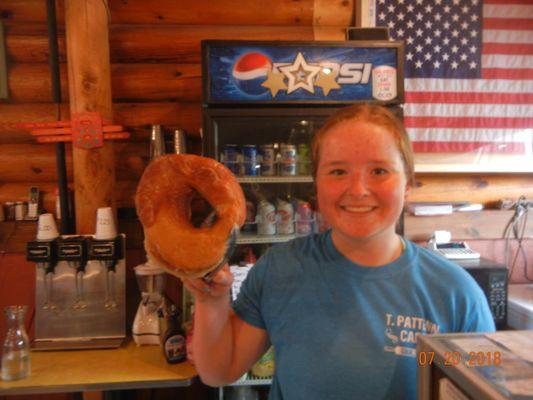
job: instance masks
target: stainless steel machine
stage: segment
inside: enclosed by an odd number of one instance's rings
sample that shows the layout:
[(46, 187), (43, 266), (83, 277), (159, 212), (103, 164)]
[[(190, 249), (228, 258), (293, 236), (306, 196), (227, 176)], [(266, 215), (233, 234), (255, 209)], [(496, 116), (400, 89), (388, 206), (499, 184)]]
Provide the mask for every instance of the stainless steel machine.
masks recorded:
[(125, 236), (121, 234), (104, 237), (97, 235), (76, 236), (70, 235), (61, 236), (38, 233), (36, 241), (29, 242), (27, 248), (27, 259), (37, 263), (35, 301), (35, 340), (33, 345), (34, 349), (70, 349), (119, 347), (126, 334), (125, 309)]

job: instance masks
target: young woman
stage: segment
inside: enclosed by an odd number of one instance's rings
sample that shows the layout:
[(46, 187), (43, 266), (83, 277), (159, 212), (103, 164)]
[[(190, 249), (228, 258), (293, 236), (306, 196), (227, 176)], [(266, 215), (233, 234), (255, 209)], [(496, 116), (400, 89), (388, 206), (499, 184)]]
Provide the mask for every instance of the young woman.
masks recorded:
[(224, 385), (239, 378), (273, 344), (275, 351), (275, 373), (269, 399), (416, 399), (416, 338), (422, 334), (457, 332), (494, 331), (494, 324), (485, 296), (474, 280), (460, 267), (400, 237), (395, 230), (406, 196), (413, 184), (413, 158), (409, 139), (402, 125), (388, 109), (373, 105), (357, 105), (340, 110), (332, 116), (315, 136), (311, 145), (319, 209), (331, 230), (272, 247), (256, 264), (243, 284), (238, 299), (230, 306), (229, 290), (232, 278), (227, 268), (222, 270), (211, 285), (197, 279), (183, 282), (196, 296), (194, 348), (196, 366), (203, 381), (214, 386)]

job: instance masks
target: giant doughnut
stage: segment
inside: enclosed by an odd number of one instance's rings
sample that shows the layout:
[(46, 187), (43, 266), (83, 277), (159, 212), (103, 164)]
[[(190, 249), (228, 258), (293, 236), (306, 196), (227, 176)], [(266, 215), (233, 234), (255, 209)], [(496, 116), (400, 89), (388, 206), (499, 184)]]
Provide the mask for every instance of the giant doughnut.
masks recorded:
[[(201, 277), (215, 268), (222, 259), (227, 249), (227, 242), (234, 226), (240, 227), (244, 223), (246, 211), (244, 195), (242, 189), (232, 173), (222, 164), (213, 159), (190, 154), (173, 154), (159, 157), (152, 161), (145, 170), (138, 185), (135, 200), (137, 212), (144, 229), (145, 239), (145, 248), (150, 262), (161, 267), (168, 272), (179, 277), (192, 278)], [(195, 227), (191, 222), (191, 200), (196, 192), (209, 202), (216, 214), (216, 220), (212, 226), (204, 227)]]

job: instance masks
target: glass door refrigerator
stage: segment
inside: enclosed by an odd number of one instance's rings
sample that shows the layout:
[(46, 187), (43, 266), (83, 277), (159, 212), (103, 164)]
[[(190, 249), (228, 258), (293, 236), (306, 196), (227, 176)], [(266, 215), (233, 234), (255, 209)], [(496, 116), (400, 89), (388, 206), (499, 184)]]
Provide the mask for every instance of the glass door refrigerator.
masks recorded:
[[(202, 41), (203, 95), (203, 155), (212, 157), (225, 164), (236, 176), (243, 188), (247, 202), (247, 219), (238, 237), (238, 247), (229, 265), (250, 265), (272, 244), (327, 229), (327, 225), (321, 218), (316, 204), (310, 159), (310, 143), (312, 135), (336, 109), (358, 102), (371, 102), (390, 107), (400, 117), (403, 100), (403, 42), (375, 41), (311, 42)], [(260, 377), (249, 375), (239, 384), (248, 385), (254, 382), (266, 383)]]

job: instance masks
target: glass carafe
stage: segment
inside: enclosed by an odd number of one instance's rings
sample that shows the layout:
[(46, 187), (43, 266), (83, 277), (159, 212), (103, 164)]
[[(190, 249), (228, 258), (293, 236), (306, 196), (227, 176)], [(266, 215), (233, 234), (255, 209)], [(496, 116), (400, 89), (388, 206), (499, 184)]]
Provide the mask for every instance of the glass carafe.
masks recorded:
[(1, 370), (1, 375), (2, 379), (7, 381), (25, 378), (29, 375), (30, 369), (30, 342), (24, 326), (25, 315), (28, 308), (27, 306), (14, 305), (16, 306), (9, 306), (4, 309), (7, 320), (7, 331), (5, 340), (3, 346)]

